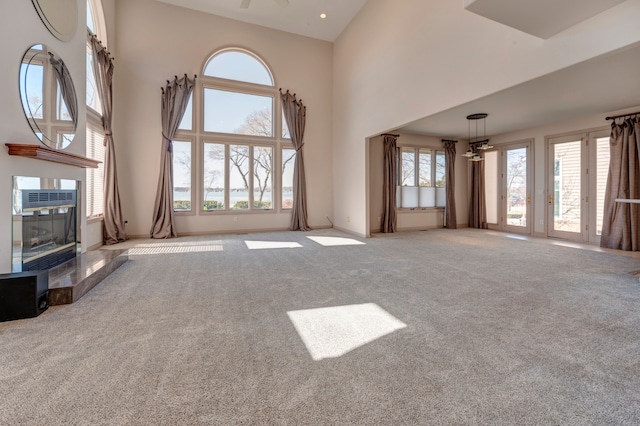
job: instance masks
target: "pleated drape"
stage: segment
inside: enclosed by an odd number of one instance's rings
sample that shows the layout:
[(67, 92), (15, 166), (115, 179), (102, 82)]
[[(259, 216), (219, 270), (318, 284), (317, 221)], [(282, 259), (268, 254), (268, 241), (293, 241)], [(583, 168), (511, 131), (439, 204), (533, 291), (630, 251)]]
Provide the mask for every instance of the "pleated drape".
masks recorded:
[(112, 85), (114, 66), (113, 61), (110, 55), (98, 39), (93, 34), (89, 33), (89, 38), (92, 49), (93, 68), (97, 90), (102, 109), (102, 123), (104, 131), (104, 143), (105, 149), (103, 189), (104, 193), (103, 220), (103, 243), (108, 244), (113, 244), (127, 240), (121, 206), (118, 185), (115, 147), (112, 132)]
[(396, 195), (398, 176), (397, 136), (393, 135), (384, 135), (383, 143), (384, 147), (383, 193), (383, 207), (381, 232), (386, 233), (392, 233), (396, 232), (397, 226), (396, 203)]
[(445, 221), (444, 227), (451, 229), (457, 229), (457, 222), (455, 196), (455, 168), (456, 146), (456, 141), (443, 141), (445, 149), (445, 172), (446, 194)]
[(305, 171), (304, 165), (303, 150), (304, 143), (303, 140), (306, 121), (306, 109), (301, 100), (297, 100), (295, 94), (291, 94), (288, 90), (284, 94), (280, 88), (284, 118), (287, 124), (293, 145), (296, 151), (294, 166), (293, 196), (292, 219), (291, 217), (290, 231), (299, 230), (306, 231), (311, 229), (308, 224), (307, 219), (306, 188)]
[(625, 202), (616, 202), (615, 199), (640, 200), (640, 118), (636, 116), (626, 118), (619, 124), (613, 121), (610, 139), (610, 163), (605, 194), (602, 234), (600, 243), (601, 247), (630, 251), (640, 251), (640, 204)]
[[(484, 169), (484, 161), (470, 161), (470, 190), (471, 188), (469, 207), (469, 228), (475, 228), (484, 229), (488, 228), (486, 217), (486, 203), (485, 192)], [(477, 153), (482, 157), (484, 156), (483, 152), (481, 151)]]
[(181, 78), (175, 77), (173, 81), (167, 81), (166, 85), (162, 90), (162, 104), (161, 109), (162, 131), (161, 158), (160, 169), (150, 234), (150, 238), (168, 238), (177, 237), (173, 206), (173, 176), (172, 141), (186, 110), (195, 82), (195, 77), (190, 80), (186, 74)]

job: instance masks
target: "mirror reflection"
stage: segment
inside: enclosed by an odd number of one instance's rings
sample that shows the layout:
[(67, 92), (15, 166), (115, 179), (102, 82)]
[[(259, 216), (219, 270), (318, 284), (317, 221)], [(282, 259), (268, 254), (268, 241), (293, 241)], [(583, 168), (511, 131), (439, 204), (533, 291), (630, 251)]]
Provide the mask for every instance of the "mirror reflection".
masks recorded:
[(36, 136), (47, 146), (54, 149), (63, 149), (69, 146), (75, 135), (77, 124), (77, 101), (74, 86), (68, 69), (61, 58), (47, 46), (40, 44), (30, 47), (23, 57), (20, 69), (19, 83), (22, 106), (28, 122)]

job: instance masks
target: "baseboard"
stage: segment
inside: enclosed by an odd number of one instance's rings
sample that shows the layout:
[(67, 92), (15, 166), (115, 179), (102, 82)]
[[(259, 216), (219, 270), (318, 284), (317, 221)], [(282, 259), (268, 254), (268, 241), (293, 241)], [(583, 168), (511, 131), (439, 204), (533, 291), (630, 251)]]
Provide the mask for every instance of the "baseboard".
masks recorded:
[(333, 226), (333, 229), (352, 235), (362, 238), (369, 238), (372, 236), (365, 234), (363, 234), (350, 230), (336, 226)]
[(87, 246), (87, 251), (95, 250), (101, 248), (104, 244), (101, 242), (100, 242), (88, 247)]

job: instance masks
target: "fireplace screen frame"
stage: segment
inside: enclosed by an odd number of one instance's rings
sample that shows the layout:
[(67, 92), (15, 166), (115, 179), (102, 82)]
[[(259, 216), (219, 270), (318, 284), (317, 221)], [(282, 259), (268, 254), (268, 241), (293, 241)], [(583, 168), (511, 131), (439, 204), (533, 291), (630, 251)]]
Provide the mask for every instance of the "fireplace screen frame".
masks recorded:
[[(52, 178), (13, 176), (12, 205), (12, 272), (47, 269), (71, 259), (80, 254), (81, 250), (79, 234), (80, 230), (80, 182), (75, 180)], [(50, 231), (40, 231), (34, 234), (35, 230), (28, 230), (24, 227), (27, 222), (31, 223), (30, 227), (34, 229), (40, 229), (40, 223), (46, 229), (49, 222)], [(29, 248), (40, 244), (49, 250), (42, 250), (43, 254), (37, 250), (30, 252)], [(69, 222), (65, 224), (64, 231), (60, 231), (60, 217)], [(57, 235), (50, 237), (51, 242), (47, 242), (47, 232)], [(53, 260), (45, 260), (51, 256)]]

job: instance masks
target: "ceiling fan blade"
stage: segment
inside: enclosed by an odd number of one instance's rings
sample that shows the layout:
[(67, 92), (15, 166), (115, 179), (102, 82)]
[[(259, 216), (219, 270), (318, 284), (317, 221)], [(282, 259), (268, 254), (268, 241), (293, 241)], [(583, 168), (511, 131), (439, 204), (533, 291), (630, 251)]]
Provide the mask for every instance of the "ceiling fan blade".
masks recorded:
[(288, 6), (289, 2), (289, 0), (273, 0), (282, 7), (284, 7)]
[(249, 6), (251, 2), (251, 0), (242, 0), (240, 7), (240, 8), (247, 9)]

